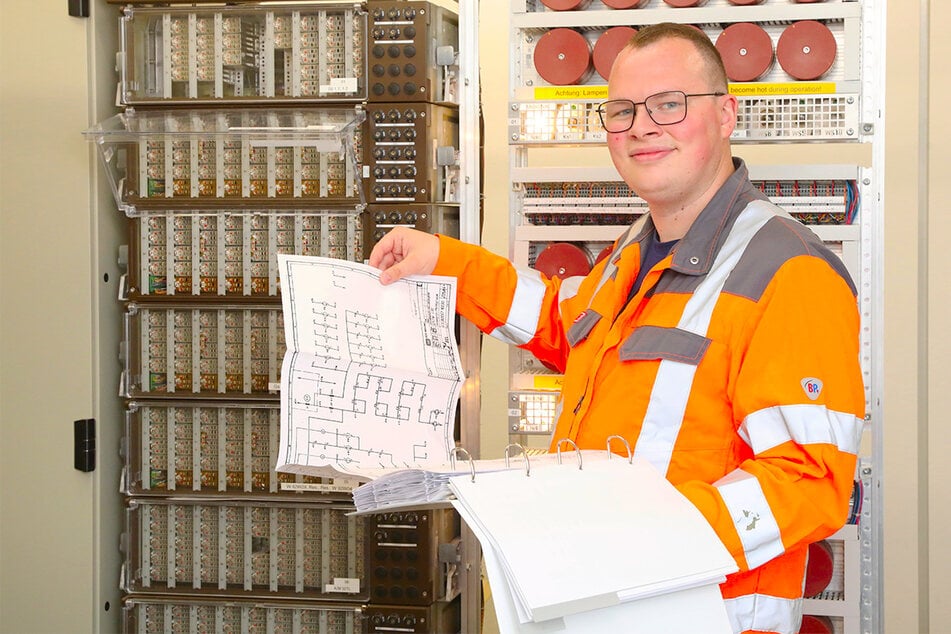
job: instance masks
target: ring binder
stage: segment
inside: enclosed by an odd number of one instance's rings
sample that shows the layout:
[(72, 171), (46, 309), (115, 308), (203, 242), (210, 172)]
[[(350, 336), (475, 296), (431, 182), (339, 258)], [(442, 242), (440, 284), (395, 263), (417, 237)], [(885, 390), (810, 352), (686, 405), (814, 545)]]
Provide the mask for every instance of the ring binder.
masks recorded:
[(465, 453), (465, 458), (469, 463), (471, 477), (471, 481), (475, 483), (475, 466), (470, 454), (464, 447), (454, 447), (450, 452), (449, 456), (451, 468), (455, 471), (456, 465), (456, 452)]
[(507, 469), (509, 466), (509, 450), (514, 447), (521, 451), (525, 465), (525, 473), (526, 477), (530, 477), (531, 467), (530, 461), (524, 447), (518, 443), (511, 443), (505, 446), (504, 452), (505, 464)]
[(569, 443), (573, 447), (578, 459), (578, 469), (582, 471), (583, 465), (583, 460), (581, 452), (577, 444), (573, 441), (567, 438), (560, 439), (556, 445), (558, 464), (562, 464), (561, 455), (562, 451), (561, 447), (563, 443)]
[[(512, 444), (506, 448), (504, 459), (480, 460), (471, 458), (466, 450), (460, 446), (449, 450), (447, 463), (428, 468), (412, 468), (392, 470), (377, 476), (353, 490), (353, 498), (358, 514), (377, 512), (385, 508), (419, 508), (428, 505), (446, 505), (453, 499), (449, 484), (449, 479), (462, 478), (475, 487), (477, 471), (480, 484), (496, 472), (507, 471), (521, 480), (528, 475), (532, 476), (526, 483), (540, 479), (545, 482), (550, 467), (576, 478), (585, 476), (588, 471), (599, 469), (602, 464), (609, 462), (610, 452), (603, 450), (578, 450), (579, 467), (578, 472), (568, 467), (561, 468), (561, 455), (553, 451), (533, 456), (520, 444)], [(514, 465), (511, 460), (517, 449), (523, 451), (523, 466)], [(465, 466), (457, 464), (463, 457), (470, 462)], [(614, 460), (614, 467), (622, 466), (626, 468), (630, 466)], [(582, 471), (581, 464), (582, 457), (585, 463)], [(526, 474), (519, 473), (523, 468)]]
[[(482, 544), (487, 574), (500, 613), (498, 630), (506, 634), (524, 634), (559, 630), (566, 634), (621, 631), (642, 634), (653, 632), (727, 634), (733, 630), (717, 585), (739, 567), (702, 513), (647, 461), (609, 460), (605, 450), (584, 450), (587, 465), (581, 470), (558, 465), (555, 449), (546, 456), (531, 457), (535, 472), (528, 479), (515, 468), (481, 472), (475, 484), (464, 473), (449, 478), (448, 486), (454, 497), (450, 502)], [(579, 519), (597, 516), (597, 523)]]
[(608, 452), (608, 459), (612, 458), (611, 446), (612, 440), (616, 439), (621, 441), (625, 447), (627, 451), (627, 455), (629, 463), (633, 463), (633, 453), (630, 445), (626, 439), (619, 435), (610, 435), (606, 440), (606, 448)]

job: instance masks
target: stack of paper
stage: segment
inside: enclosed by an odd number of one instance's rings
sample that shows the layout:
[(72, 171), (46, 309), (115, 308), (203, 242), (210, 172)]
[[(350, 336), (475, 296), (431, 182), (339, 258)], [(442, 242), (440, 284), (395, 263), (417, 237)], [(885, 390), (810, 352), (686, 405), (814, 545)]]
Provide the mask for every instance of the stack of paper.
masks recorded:
[(450, 488), (457, 499), (452, 503), (480, 540), (503, 632), (541, 632), (567, 628), (571, 631), (613, 631), (608, 622), (635, 617), (647, 627), (653, 618), (661, 618), (649, 632), (731, 632), (717, 586), (737, 566), (701, 513), (647, 462), (616, 459), (586, 463), (582, 470), (568, 463), (533, 469), (530, 476), (516, 470), (450, 478)]
[(419, 469), (409, 469), (389, 473), (353, 490), (353, 499), (358, 512), (375, 512), (388, 508), (421, 505), (429, 503), (444, 502), (448, 499), (448, 478), (452, 475), (458, 475), (455, 471), (444, 473), (437, 473)]

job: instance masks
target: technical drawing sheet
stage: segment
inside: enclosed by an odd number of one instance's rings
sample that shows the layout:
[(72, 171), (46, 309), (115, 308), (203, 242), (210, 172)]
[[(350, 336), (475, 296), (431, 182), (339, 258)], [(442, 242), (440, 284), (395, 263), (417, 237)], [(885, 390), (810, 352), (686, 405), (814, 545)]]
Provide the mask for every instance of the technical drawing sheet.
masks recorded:
[(276, 470), (326, 477), (343, 476), (367, 480), (394, 469), (417, 468), (448, 464), (453, 441), (455, 410), (464, 376), (454, 333), (456, 279), (443, 277), (413, 276), (384, 287), (379, 281), (379, 270), (362, 264), (329, 258), (288, 255), (278, 255), (287, 348), (281, 374), (280, 448)]

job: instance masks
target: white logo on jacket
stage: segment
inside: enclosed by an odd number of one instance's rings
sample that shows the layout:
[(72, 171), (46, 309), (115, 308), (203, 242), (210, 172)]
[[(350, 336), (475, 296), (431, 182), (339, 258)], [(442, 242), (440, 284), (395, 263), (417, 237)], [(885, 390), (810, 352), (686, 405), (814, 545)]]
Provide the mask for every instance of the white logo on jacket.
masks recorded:
[(813, 377), (809, 377), (801, 379), (801, 385), (807, 397), (811, 400), (815, 401), (819, 396), (823, 388), (823, 384), (821, 380)]

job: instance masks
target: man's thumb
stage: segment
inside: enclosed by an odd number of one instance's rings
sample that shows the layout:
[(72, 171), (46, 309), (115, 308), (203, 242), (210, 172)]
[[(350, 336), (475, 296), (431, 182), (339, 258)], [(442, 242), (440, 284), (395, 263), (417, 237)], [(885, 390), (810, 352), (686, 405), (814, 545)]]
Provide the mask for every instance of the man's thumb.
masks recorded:
[(399, 269), (399, 265), (396, 264), (381, 272), (379, 280), (380, 279), (381, 284), (386, 285), (390, 284), (400, 279), (402, 275)]

